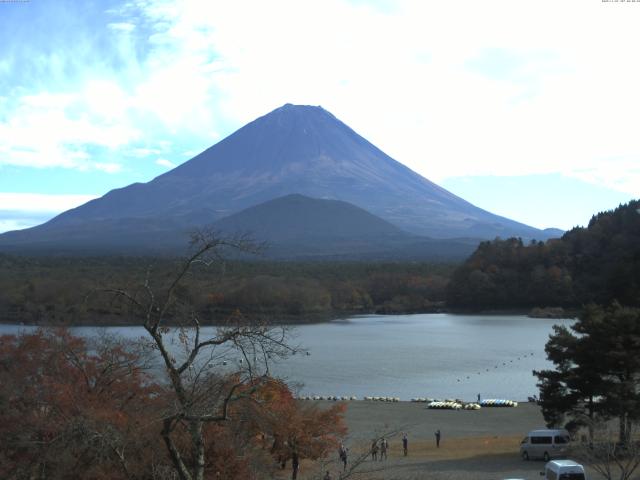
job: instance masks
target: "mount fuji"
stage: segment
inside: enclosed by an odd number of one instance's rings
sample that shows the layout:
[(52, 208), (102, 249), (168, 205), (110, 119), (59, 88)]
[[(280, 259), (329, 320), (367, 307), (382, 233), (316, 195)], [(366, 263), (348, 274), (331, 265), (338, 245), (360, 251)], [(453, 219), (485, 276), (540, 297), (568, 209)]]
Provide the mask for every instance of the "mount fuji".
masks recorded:
[[(246, 125), (190, 160), (147, 183), (137, 183), (111, 191), (102, 197), (65, 212), (38, 227), (0, 234), (0, 250), (36, 249), (74, 252), (115, 251), (163, 251), (183, 247), (187, 240), (186, 232), (205, 225), (224, 226), (222, 219), (273, 200), (295, 194), (313, 199), (340, 202), (332, 207), (350, 204), (383, 222), (396, 230), (394, 234), (435, 239), (492, 239), (497, 236), (544, 240), (549, 237), (549, 233), (481, 209), (442, 188), (393, 159), (321, 107), (286, 104)], [(328, 221), (325, 233), (344, 237), (341, 231), (349, 222), (332, 225)], [(277, 207), (283, 202), (271, 202), (269, 215), (278, 217)], [(299, 227), (302, 235), (310, 224), (302, 222)], [(368, 235), (367, 227), (362, 229), (362, 236)], [(243, 226), (249, 230), (253, 226), (245, 222)]]

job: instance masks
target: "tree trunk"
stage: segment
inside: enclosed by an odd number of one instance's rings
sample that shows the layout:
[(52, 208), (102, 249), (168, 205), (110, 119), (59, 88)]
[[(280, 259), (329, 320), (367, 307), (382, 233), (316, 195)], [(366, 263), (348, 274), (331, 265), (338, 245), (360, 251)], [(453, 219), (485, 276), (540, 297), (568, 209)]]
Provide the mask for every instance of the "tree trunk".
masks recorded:
[(593, 396), (589, 396), (589, 418), (588, 427), (589, 441), (589, 445), (593, 445), (594, 431), (594, 403)]
[(169, 453), (172, 462), (178, 473), (180, 480), (192, 480), (192, 477), (185, 465), (180, 454), (171, 437), (171, 419), (164, 419), (164, 427), (161, 433), (162, 436)]
[(623, 445), (627, 445), (630, 439), (631, 426), (631, 422), (629, 416), (627, 412), (625, 412), (620, 414), (619, 419), (619, 443)]
[(296, 480), (297, 478), (298, 471), (299, 467), (299, 458), (297, 452), (292, 453), (292, 480)]
[(203, 421), (194, 420), (190, 422), (189, 428), (191, 435), (193, 445), (195, 465), (194, 468), (194, 480), (204, 480), (205, 460), (205, 448), (202, 430), (203, 426)]

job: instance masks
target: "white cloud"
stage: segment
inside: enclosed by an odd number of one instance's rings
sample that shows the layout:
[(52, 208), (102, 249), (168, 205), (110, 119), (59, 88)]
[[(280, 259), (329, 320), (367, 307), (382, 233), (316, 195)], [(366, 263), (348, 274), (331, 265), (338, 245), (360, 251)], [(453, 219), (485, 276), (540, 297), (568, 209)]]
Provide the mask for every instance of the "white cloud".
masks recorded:
[[(640, 109), (640, 64), (634, 61), (640, 41), (640, 4), (576, 0), (524, 2), (501, 0), (438, 2), (407, 0), (370, 4), (361, 1), (331, 0), (304, 3), (297, 0), (215, 2), (150, 0), (128, 3), (108, 13), (114, 46), (124, 65), (108, 70), (98, 59), (88, 65), (82, 78), (72, 78), (72, 87), (54, 85), (46, 91), (15, 94), (0, 104), (0, 164), (78, 168), (117, 168), (111, 158), (95, 158), (90, 149), (97, 146), (111, 153), (130, 152), (133, 157), (169, 156), (186, 150), (195, 152), (224, 134), (286, 102), (322, 105), (395, 158), (434, 181), (465, 175), (518, 175), (559, 173), (633, 194), (640, 192), (640, 138), (635, 117)], [(53, 72), (64, 72), (63, 51), (44, 60)], [(175, 141), (177, 151), (159, 139)]]
[(109, 23), (107, 26), (111, 29), (119, 31), (128, 32), (132, 32), (136, 28), (135, 24), (123, 22), (116, 22), (112, 23)]
[(93, 103), (86, 101), (86, 96), (80, 93), (54, 93), (44, 92), (40, 94), (22, 96), (15, 99), (11, 114), (4, 123), (0, 122), (0, 164), (39, 167), (59, 167), (85, 169), (94, 166), (92, 156), (86, 151), (91, 147), (99, 147), (114, 150), (126, 145), (140, 136), (139, 131), (118, 115), (108, 115), (115, 110), (116, 100), (113, 96), (105, 96)]
[(54, 195), (34, 193), (8, 193), (0, 192), (0, 211), (37, 212), (58, 213), (76, 207), (98, 197), (91, 195)]
[(112, 174), (115, 173), (122, 171), (122, 167), (120, 164), (112, 163), (101, 163), (99, 162), (94, 164), (94, 168), (103, 172)]
[(0, 233), (13, 230), (18, 230), (32, 227), (44, 223), (58, 214), (81, 205), (98, 197), (91, 195), (61, 195), (30, 193), (12, 193), (0, 192)]
[(158, 149), (150, 148), (136, 148), (128, 152), (128, 154), (137, 157), (145, 157), (162, 153), (162, 151)]
[(4, 219), (0, 217), (0, 233), (3, 233), (9, 231), (19, 230), (32, 227), (38, 224), (34, 222), (29, 218), (19, 219)]
[(158, 158), (155, 163), (160, 166), (166, 167), (169, 168), (175, 168), (176, 166), (177, 165), (168, 160), (163, 158)]
[(116, 81), (107, 79), (93, 79), (85, 83), (82, 93), (81, 100), (84, 108), (94, 116), (104, 122), (113, 121), (118, 121), (126, 117), (128, 108), (130, 107), (132, 100), (123, 88)]
[[(573, 0), (562, 2), (462, 1), (452, 2), (398, 1), (394, 8), (376, 9), (363, 4), (331, 0), (315, 3), (286, 0), (274, 2), (181, 3), (153, 2), (146, 13), (163, 27), (158, 38), (174, 58), (139, 93), (146, 108), (153, 109), (152, 101), (166, 86), (193, 85), (191, 91), (176, 90), (176, 96), (156, 113), (171, 118), (184, 118), (196, 99), (235, 121), (238, 126), (285, 102), (321, 104), (396, 158), (434, 181), (458, 175), (518, 175), (556, 172), (636, 194), (640, 175), (622, 164), (640, 164), (640, 144), (635, 116), (640, 107), (640, 64), (632, 61), (639, 39), (640, 6)], [(217, 109), (207, 96), (213, 87), (221, 94)], [(580, 174), (585, 168), (593, 174)], [(626, 158), (618, 163), (611, 158)]]

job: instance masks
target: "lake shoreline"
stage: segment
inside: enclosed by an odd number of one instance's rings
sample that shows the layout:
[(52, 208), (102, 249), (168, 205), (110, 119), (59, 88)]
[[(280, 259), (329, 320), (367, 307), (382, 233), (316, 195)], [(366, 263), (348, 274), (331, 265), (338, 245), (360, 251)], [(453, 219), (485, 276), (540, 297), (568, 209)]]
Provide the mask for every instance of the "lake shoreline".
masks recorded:
[[(301, 315), (287, 314), (262, 315), (256, 314), (249, 314), (244, 317), (245, 322), (253, 325), (288, 326), (321, 324), (358, 316), (382, 316), (391, 317), (395, 316), (441, 314), (480, 316), (484, 315), (495, 316), (523, 316), (531, 319), (548, 318), (561, 320), (577, 318), (579, 311), (567, 309), (563, 316), (544, 316), (532, 315), (532, 309), (494, 309), (482, 310), (447, 308), (439, 307), (422, 310), (398, 311), (389, 311), (377, 309), (370, 311), (355, 311), (323, 312), (314, 314), (306, 313)], [(129, 327), (142, 326), (142, 322), (133, 322), (122, 320), (114, 320), (112, 315), (108, 321), (99, 321), (63, 322), (43, 320), (21, 320), (0, 318), (0, 325), (19, 325), (35, 327), (57, 328), (80, 327)], [(228, 326), (235, 323), (222, 321), (201, 323), (201, 326), (220, 327)], [(169, 320), (163, 322), (163, 324), (172, 327), (180, 327), (181, 323)]]

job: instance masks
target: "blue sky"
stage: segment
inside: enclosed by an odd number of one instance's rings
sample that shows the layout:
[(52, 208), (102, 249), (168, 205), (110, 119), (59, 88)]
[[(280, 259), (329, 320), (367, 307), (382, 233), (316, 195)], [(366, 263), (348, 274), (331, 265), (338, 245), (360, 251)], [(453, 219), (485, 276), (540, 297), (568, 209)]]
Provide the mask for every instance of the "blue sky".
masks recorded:
[(66, 209), (133, 182), (145, 182), (187, 160), (256, 117), (288, 102), (323, 106), (397, 160), (478, 206), (534, 226), (568, 228), (586, 223), (592, 214), (639, 196), (640, 188), (640, 88), (640, 65), (635, 61), (639, 39), (640, 3), (612, 3), (595, 0), (519, 2), (490, 0), (453, 2), (337, 0), (311, 1), (294, 0), (211, 2), (153, 0), (97, 1), (33, 0), (29, 2), (0, 2), (0, 231), (33, 226)]

